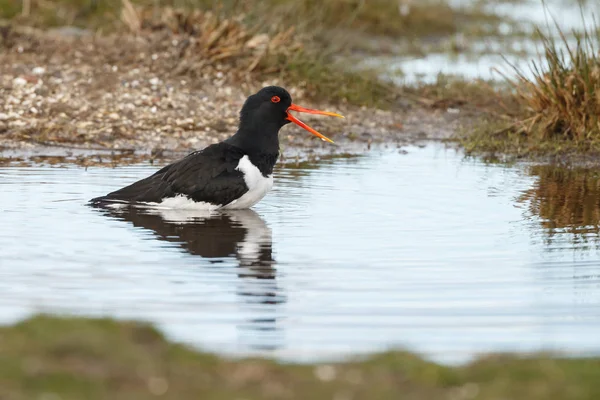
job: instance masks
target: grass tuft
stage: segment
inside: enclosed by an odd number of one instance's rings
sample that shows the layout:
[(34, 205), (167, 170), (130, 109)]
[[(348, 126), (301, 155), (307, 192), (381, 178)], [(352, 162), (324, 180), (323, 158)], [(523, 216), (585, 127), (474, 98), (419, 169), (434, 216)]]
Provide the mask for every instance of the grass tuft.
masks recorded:
[(510, 80), (516, 89), (518, 99), (526, 111), (526, 116), (513, 124), (514, 131), (538, 139), (552, 139), (557, 137), (578, 142), (587, 142), (600, 137), (600, 54), (597, 47), (600, 42), (600, 31), (596, 28), (579, 33), (573, 32), (575, 45), (571, 44), (558, 25), (560, 41), (538, 29), (537, 33), (543, 44), (543, 60), (531, 63), (532, 78), (527, 77), (521, 70), (513, 66), (518, 80)]
[(533, 60), (530, 64), (529, 74), (507, 61), (514, 72), (514, 78), (503, 74), (510, 88), (498, 92), (510, 107), (496, 107), (497, 112), (478, 122), (476, 127), (462, 134), (461, 141), (467, 152), (483, 153), (494, 157), (501, 154), (516, 158), (530, 158), (551, 160), (568, 159), (581, 154), (594, 155), (600, 154), (600, 55), (599, 51), (600, 31), (596, 24), (590, 29), (581, 32), (573, 31), (570, 39), (554, 21), (558, 36), (544, 33), (540, 27), (536, 28), (536, 35), (541, 42), (543, 50), (538, 60)]

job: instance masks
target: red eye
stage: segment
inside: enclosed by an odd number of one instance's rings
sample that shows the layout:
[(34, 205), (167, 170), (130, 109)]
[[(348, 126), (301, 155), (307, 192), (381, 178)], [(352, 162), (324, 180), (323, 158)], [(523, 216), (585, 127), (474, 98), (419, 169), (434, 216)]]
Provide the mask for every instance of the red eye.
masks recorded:
[(273, 96), (271, 99), (272, 102), (275, 103), (279, 103), (280, 101), (280, 97), (276, 96)]

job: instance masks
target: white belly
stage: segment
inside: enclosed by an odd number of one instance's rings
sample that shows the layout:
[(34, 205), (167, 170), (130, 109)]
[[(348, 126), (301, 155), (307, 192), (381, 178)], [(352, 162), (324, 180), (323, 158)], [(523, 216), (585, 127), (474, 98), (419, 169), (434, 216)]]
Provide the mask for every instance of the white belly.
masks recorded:
[(224, 206), (223, 209), (241, 209), (250, 208), (263, 198), (271, 189), (273, 185), (273, 176), (272, 174), (267, 177), (264, 177), (258, 168), (251, 163), (248, 156), (244, 156), (240, 160), (236, 169), (242, 172), (244, 176), (245, 183), (248, 188), (247, 192), (239, 198)]
[(144, 207), (160, 209), (177, 209), (181, 210), (204, 211), (213, 211), (219, 208), (221, 206), (210, 203), (204, 202), (196, 202), (184, 195), (179, 195), (163, 199), (160, 203), (144, 203)]

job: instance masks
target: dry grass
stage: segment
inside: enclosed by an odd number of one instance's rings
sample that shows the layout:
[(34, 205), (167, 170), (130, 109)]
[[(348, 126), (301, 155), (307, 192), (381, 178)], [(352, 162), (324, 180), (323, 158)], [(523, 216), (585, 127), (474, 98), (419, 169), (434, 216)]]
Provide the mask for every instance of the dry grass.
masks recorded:
[(538, 60), (532, 60), (529, 74), (509, 63), (515, 74), (514, 78), (504, 75), (512, 89), (501, 92), (504, 99), (512, 98), (510, 108), (502, 111), (499, 106), (497, 115), (480, 122), (477, 127), (464, 135), (462, 142), (468, 152), (485, 153), (493, 157), (502, 154), (512, 157), (541, 158), (545, 160), (572, 160), (582, 155), (597, 156), (600, 151), (600, 31), (596, 26), (581, 33), (573, 31), (571, 41), (555, 22), (559, 38), (544, 33), (538, 28), (536, 34), (541, 40), (543, 51)]
[(539, 139), (552, 139), (557, 137), (578, 142), (586, 142), (597, 139), (600, 135), (600, 54), (596, 46), (600, 43), (600, 32), (596, 29), (579, 34), (574, 32), (576, 42), (575, 46), (571, 45), (563, 32), (559, 28), (561, 38), (560, 42), (538, 30), (544, 49), (544, 59), (530, 64), (533, 78), (529, 78), (516, 67), (517, 80), (512, 82), (516, 89), (518, 99), (527, 112), (526, 117), (516, 122), (513, 128), (517, 132)]
[[(167, 30), (179, 38), (183, 38), (184, 43), (180, 51), (180, 58), (189, 60), (189, 64), (193, 64), (196, 71), (201, 70), (204, 65), (228, 62), (240, 73), (250, 73), (260, 68), (266, 73), (279, 71), (281, 67), (271, 65), (267, 66), (265, 60), (269, 57), (289, 59), (299, 52), (303, 51), (303, 45), (297, 38), (293, 27), (286, 29), (273, 28), (270, 32), (259, 33), (257, 29), (246, 25), (238, 18), (224, 18), (209, 11), (176, 9), (169, 7), (161, 8), (160, 13), (156, 13), (154, 7), (135, 7), (127, 0), (123, 0), (124, 6), (121, 13), (121, 19), (133, 33), (139, 34), (143, 31), (154, 32), (161, 30)], [(186, 69), (185, 63), (181, 68)]]
[(375, 76), (368, 73), (357, 74), (344, 71), (332, 62), (325, 48), (314, 46), (314, 33), (299, 32), (296, 27), (274, 23), (265, 25), (263, 20), (250, 22), (245, 14), (227, 16), (207, 10), (163, 7), (158, 14), (154, 6), (133, 6), (128, 0), (124, 0), (121, 19), (132, 32), (139, 34), (166, 31), (182, 42), (178, 65), (174, 73), (194, 76), (202, 73), (204, 67), (219, 65), (226, 69), (230, 75), (243, 80), (274, 78), (299, 86), (312, 98), (362, 105), (389, 106), (397, 96), (393, 89), (379, 82)]

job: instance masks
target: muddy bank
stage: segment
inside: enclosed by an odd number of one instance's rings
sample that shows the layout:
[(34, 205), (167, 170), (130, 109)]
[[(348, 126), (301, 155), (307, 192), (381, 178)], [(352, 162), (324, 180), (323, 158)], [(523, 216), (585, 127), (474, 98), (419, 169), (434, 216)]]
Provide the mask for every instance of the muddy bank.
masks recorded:
[(235, 132), (239, 110), (247, 96), (263, 86), (274, 84), (286, 87), (298, 104), (341, 112), (347, 119), (341, 120), (305, 115), (303, 120), (333, 139), (336, 145), (324, 143), (297, 127), (287, 126), (281, 132), (282, 159), (309, 158), (316, 155), (363, 152), (373, 145), (399, 146), (425, 139), (446, 139), (452, 136), (456, 128), (458, 115), (455, 110), (430, 110), (402, 100), (391, 111), (346, 104), (331, 104), (327, 100), (315, 101), (301, 84), (290, 85), (283, 78), (258, 81), (253, 77), (233, 73), (228, 65), (215, 63), (183, 68), (180, 54), (185, 43), (185, 37), (162, 32), (141, 35), (123, 34), (101, 37), (84, 30), (66, 28), (43, 31), (28, 29), (3, 28), (0, 58), (0, 157), (6, 162), (33, 160), (51, 156), (65, 157), (75, 160), (117, 160), (123, 162), (160, 157), (174, 158), (224, 139)]

